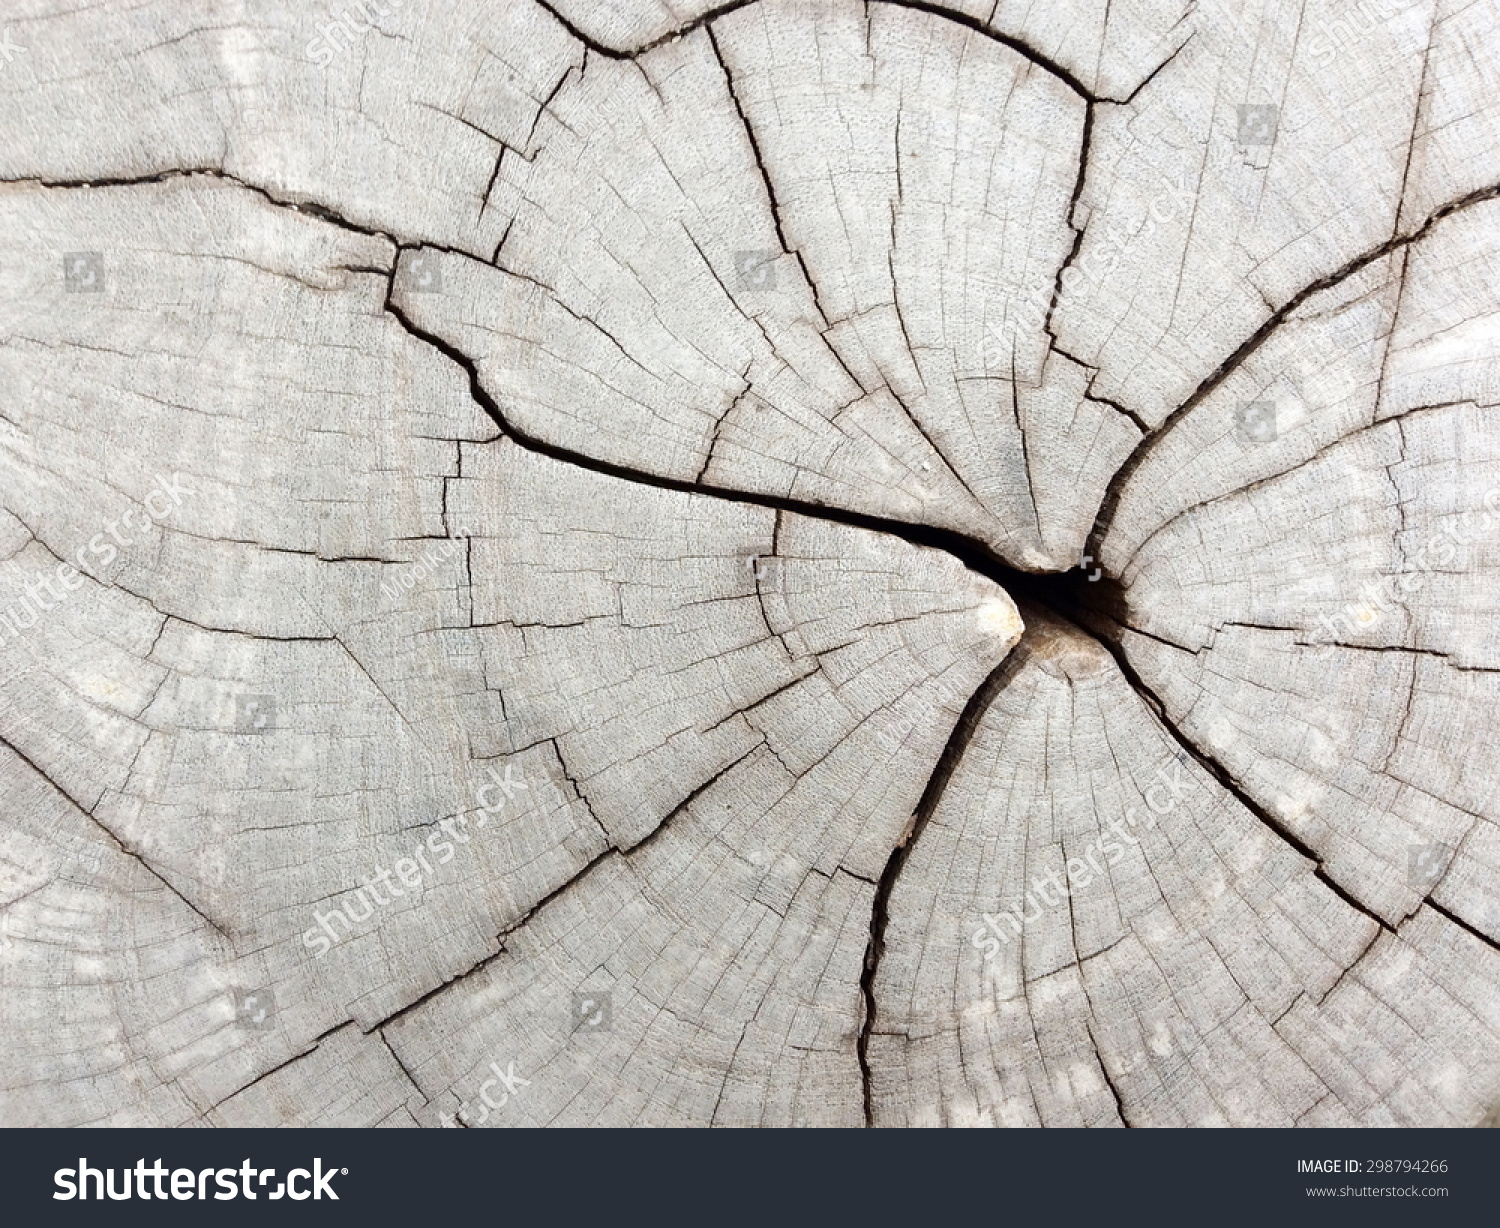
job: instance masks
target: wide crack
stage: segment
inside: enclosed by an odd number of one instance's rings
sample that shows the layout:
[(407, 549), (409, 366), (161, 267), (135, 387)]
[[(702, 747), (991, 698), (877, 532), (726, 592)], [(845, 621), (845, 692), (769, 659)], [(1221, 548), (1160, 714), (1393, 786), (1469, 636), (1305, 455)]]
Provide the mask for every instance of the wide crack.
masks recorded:
[[(641, 472), (548, 443), (516, 427), (482, 383), (477, 361), (446, 340), (418, 326), (394, 301), (395, 273), (393, 267), (385, 309), (414, 337), (436, 348), (467, 373), (472, 397), (507, 438), (526, 450), (608, 476), (656, 488), (708, 496), (816, 518), (892, 535), (915, 545), (943, 551), (1007, 592), (1022, 610), (1037, 605), (1094, 638), (1084, 620), (1119, 608), (1123, 602), (1117, 582), (1096, 572), (1092, 581), (1083, 571), (1043, 574), (1022, 571), (1003, 561), (988, 544), (950, 530), (866, 515), (840, 508), (755, 494)], [(892, 852), (875, 887), (869, 937), (860, 979), (864, 1010), (855, 1050), (861, 1071), (866, 1126), (873, 1126), (872, 1077), (867, 1050), (877, 1014), (875, 987), (889, 919), (889, 902), (905, 865), (959, 763), (986, 708), (1028, 659), (1025, 634), (1021, 643), (986, 678), (968, 700), (924, 788), (908, 830)], [(564, 887), (571, 886), (597, 866), (597, 859)], [(422, 1001), (448, 987), (449, 981), (424, 997)], [(1113, 645), (1104, 644), (1115, 656), (1121, 655)], [(1143, 691), (1143, 698), (1154, 704), (1154, 697)]]

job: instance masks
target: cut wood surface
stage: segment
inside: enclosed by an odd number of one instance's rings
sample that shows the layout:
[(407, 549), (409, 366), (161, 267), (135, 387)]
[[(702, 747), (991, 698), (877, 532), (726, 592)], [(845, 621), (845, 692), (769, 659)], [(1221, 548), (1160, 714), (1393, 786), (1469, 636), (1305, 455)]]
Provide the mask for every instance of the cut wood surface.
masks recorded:
[(1500, 691), (1500, 4), (1135, 0), (1095, 6), (890, 0), (531, 0), (67, 5), (21, 0), (3, 18), (16, 51), (0, 60), (0, 1125), (764, 1125), (1478, 1125), (1500, 1109), (1500, 777), (1489, 736)]

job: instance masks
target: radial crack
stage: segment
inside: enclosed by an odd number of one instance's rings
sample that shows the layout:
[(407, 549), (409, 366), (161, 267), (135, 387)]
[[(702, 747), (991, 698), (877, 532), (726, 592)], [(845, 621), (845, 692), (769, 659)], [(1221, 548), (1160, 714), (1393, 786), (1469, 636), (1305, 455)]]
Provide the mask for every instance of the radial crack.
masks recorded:
[(864, 1004), (864, 1017), (856, 1048), (862, 1079), (866, 1126), (874, 1126), (869, 1044), (877, 1016), (875, 986), (889, 922), (891, 896), (913, 848), (924, 830), (975, 733), (982, 714), (1030, 657), (1024, 632), (1021, 643), (992, 671), (969, 698), (942, 751), (914, 811), (912, 821), (892, 851), (877, 884), (872, 909), (870, 931), (860, 983)]
[(141, 854), (132, 849), (106, 824), (95, 815), (91, 809), (85, 807), (25, 753), (4, 737), (0, 735), (0, 745), (9, 750), (24, 762), (55, 791), (105, 833), (120, 852), (136, 861), (171, 893), (227, 941), (232, 942), (232, 937), (226, 929), (187, 896)]
[(1166, 416), (1155, 430), (1143, 437), (1112, 478), (1094, 525), (1089, 549), (1097, 557), (1112, 526), (1126, 483), (1157, 445), (1188, 414), (1223, 384), (1270, 336), (1313, 296), (1336, 286), (1388, 255), (1422, 239), (1445, 217), (1500, 197), (1500, 184), (1494, 184), (1470, 192), (1435, 209), (1420, 226), (1406, 234), (1396, 236), (1359, 255), (1336, 270), (1307, 284), (1267, 317), (1261, 326), (1200, 383), (1184, 402)]

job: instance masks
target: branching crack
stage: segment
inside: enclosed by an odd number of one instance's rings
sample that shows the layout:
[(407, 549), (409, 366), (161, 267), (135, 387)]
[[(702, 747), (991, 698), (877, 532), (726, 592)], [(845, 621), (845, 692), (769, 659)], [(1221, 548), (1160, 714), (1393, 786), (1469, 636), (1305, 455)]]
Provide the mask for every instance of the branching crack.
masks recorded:
[(1425, 238), (1445, 217), (1500, 197), (1500, 183), (1474, 190), (1435, 209), (1420, 226), (1404, 234), (1399, 234), (1350, 260), (1340, 268), (1307, 284), (1267, 317), (1261, 326), (1200, 383), (1191, 395), (1140, 441), (1113, 477), (1096, 518), (1089, 551), (1096, 556), (1102, 555), (1102, 545), (1107, 537), (1129, 479), (1160, 442), (1187, 415), (1222, 385), (1273, 333), (1315, 295), (1336, 286), (1385, 257)]
[[(1094, 100), (1075, 74), (1015, 36), (994, 29), (976, 17), (923, 0), (871, 0), (871, 2), (924, 13), (966, 28), (982, 36), (1007, 47), (1060, 81), (1081, 98)], [(590, 51), (607, 59), (619, 61), (633, 60), (669, 42), (673, 42), (738, 10), (749, 6), (757, 0), (732, 0), (715, 7), (653, 39), (633, 48), (622, 50), (603, 44), (587, 35), (560, 13), (549, 0), (536, 0), (568, 33)], [(1177, 55), (1175, 51), (1156, 71)], [(1102, 99), (1098, 101), (1130, 101), (1126, 100)]]
[(322, 1042), (348, 1025), (347, 1019), (317, 1036), (307, 1043), (306, 1047), (258, 1075), (247, 1083), (222, 1098), (204, 1110), (204, 1114), (211, 1112), (268, 1078), (293, 1065), (318, 1049)]
[[(327, 205), (304, 198), (280, 196), (268, 189), (216, 167), (172, 168), (138, 176), (71, 180), (54, 180), (35, 177), (0, 180), (0, 185), (33, 185), (47, 189), (72, 190), (138, 186), (194, 178), (212, 178), (227, 182), (254, 193), (276, 207), (303, 213), (352, 233), (383, 239), (398, 247), (421, 245), (483, 261), (483, 257), (475, 253), (411, 236), (398, 236), (378, 228), (353, 221)], [(357, 268), (352, 271), (368, 271), (386, 275), (388, 271)]]
[(1242, 806), (1265, 826), (1315, 866), (1314, 875), (1346, 904), (1391, 933), (1395, 932), (1393, 926), (1361, 901), (1329, 874), (1320, 855), (1249, 794), (1233, 774), (1186, 735), (1171, 718), (1165, 705), (1134, 667), (1118, 638), (1098, 633), (1095, 638), (1110, 652), (1123, 675), (1145, 702), (1165, 730)]

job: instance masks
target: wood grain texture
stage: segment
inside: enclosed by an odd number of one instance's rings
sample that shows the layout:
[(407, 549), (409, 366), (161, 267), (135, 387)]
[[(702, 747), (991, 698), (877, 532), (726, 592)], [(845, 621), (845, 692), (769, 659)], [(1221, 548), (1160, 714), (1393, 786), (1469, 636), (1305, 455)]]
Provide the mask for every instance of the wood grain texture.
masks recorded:
[(21, 54), (0, 64), (0, 1085), (0, 1125), (418, 1126), (1478, 1125), (1500, 1105), (1500, 774), (1487, 747), (1500, 676), (1499, 89), (1497, 4), (1245, 4), (696, 0), (67, 5), (27, 0), (6, 16)]

